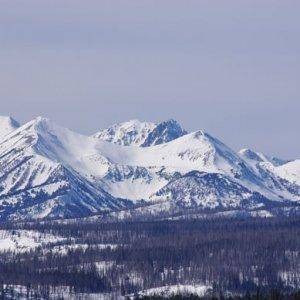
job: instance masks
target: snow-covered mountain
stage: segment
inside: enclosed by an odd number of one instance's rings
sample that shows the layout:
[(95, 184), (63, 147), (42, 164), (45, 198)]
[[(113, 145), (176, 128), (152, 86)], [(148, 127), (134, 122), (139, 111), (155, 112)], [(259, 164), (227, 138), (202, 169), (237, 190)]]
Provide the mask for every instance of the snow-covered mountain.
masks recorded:
[(106, 141), (125, 146), (134, 145), (138, 146), (145, 147), (156, 145), (168, 142), (186, 134), (188, 134), (177, 121), (171, 119), (157, 124), (150, 122), (142, 122), (135, 119), (127, 122), (115, 124), (108, 128), (100, 131), (93, 136), (96, 138)]
[(263, 206), (269, 203), (268, 199), (257, 192), (254, 192), (223, 174), (217, 173), (210, 173), (195, 171), (193, 171), (171, 181), (152, 196), (152, 200), (167, 200), (173, 203), (177, 206), (186, 208), (197, 207), (214, 209), (217, 208), (254, 208)]
[(274, 169), (273, 170), (274, 173), (281, 178), (282, 178), (288, 181), (289, 182), (300, 185), (300, 159), (294, 161), (292, 161), (278, 167)]
[(85, 157), (81, 157), (81, 153), (88, 153), (90, 145), (88, 141), (94, 142), (91, 138), (85, 137), (61, 127), (57, 126), (50, 121), (40, 117), (20, 127), (5, 137), (0, 145), (0, 215), (2, 219), (11, 218), (71, 217), (88, 215), (96, 212), (121, 208), (125, 206), (127, 202), (113, 197), (107, 193), (97, 184), (87, 180), (82, 174), (89, 169), (85, 164)]
[(170, 120), (164, 121), (156, 125), (151, 132), (150, 132), (145, 140), (141, 146), (143, 147), (147, 147), (162, 144), (176, 139), (188, 133), (187, 132), (177, 121), (171, 119)]
[(12, 118), (8, 116), (0, 116), (0, 140), (8, 134), (19, 127), (20, 126), (18, 122)]
[(100, 131), (94, 135), (94, 137), (104, 141), (106, 141), (125, 146), (133, 145), (140, 146), (144, 143), (148, 136), (150, 132), (154, 129), (156, 125), (150, 122), (142, 122), (138, 120), (134, 119), (126, 122), (115, 124), (106, 129)]
[(0, 219), (60, 218), (88, 216), (92, 214), (128, 209), (132, 209), (135, 204), (139, 206), (147, 204), (149, 212), (152, 204), (157, 209), (158, 202), (161, 210), (167, 210), (171, 207), (184, 208), (196, 207), (200, 209), (254, 209), (300, 202), (300, 161), (286, 161), (264, 155), (247, 149), (237, 153), (220, 141), (202, 130), (188, 134), (177, 121), (171, 120), (155, 124), (135, 120), (115, 125), (90, 137), (79, 134), (57, 125), (48, 119), (39, 117), (18, 128), (14, 128), (0, 140)]
[(289, 160), (285, 160), (277, 157), (272, 156), (268, 156), (262, 153), (256, 152), (250, 149), (246, 148), (241, 150), (240, 149), (239, 153), (242, 158), (248, 162), (252, 163), (254, 162), (258, 163), (262, 162), (266, 162), (270, 163), (275, 166), (280, 166), (285, 164), (289, 162)]
[(298, 176), (294, 174), (298, 166), (296, 161), (290, 161), (268, 156), (254, 151), (249, 149), (244, 149), (239, 152), (240, 155), (254, 171), (258, 177), (262, 178), (264, 185), (271, 190), (278, 196), (283, 199), (287, 199), (300, 200), (300, 191), (299, 184), (300, 186), (300, 181), (297, 181)]

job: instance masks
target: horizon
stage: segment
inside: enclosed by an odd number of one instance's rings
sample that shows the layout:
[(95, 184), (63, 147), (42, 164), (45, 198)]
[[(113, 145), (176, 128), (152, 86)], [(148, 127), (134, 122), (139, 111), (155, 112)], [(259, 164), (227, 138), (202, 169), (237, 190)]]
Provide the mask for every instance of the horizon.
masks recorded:
[(254, 1), (247, 0), (242, 2), (235, 0), (211, 2), (190, 0), (187, 4), (177, 0), (160, 2), (152, 1), (123, 0), (112, 3), (106, 0), (100, 2), (91, 0), (88, 5), (79, 0), (69, 1), (63, 0), (57, 1), (17, 0), (18, 5), (8, 0), (4, 0), (1, 6), (0, 49), (1, 80), (2, 84), (0, 91), (1, 107), (0, 114), (6, 115), (11, 114), (22, 123), (39, 114), (48, 117), (62, 125), (84, 134), (94, 132), (111, 124), (134, 118), (156, 122), (170, 118), (178, 120), (189, 131), (202, 128), (223, 140), (234, 150), (245, 146), (282, 157), (299, 157), (300, 142), (298, 138), (299, 132), (300, 91), (298, 81), (300, 74), (300, 44), (297, 38), (300, 31), (300, 21), (298, 14), (300, 2), (273, 0)]
[[(183, 129), (187, 130), (187, 132), (187, 134), (191, 134), (200, 131), (202, 131), (210, 135), (212, 134), (203, 128), (199, 128), (194, 130), (188, 130), (185, 128), (184, 124), (173, 118), (157, 121), (159, 122), (154, 122), (150, 120), (141, 120), (136, 118), (128, 120), (125, 120), (122, 122), (113, 123), (104, 128), (99, 128), (98, 131), (93, 132), (89, 133), (83, 133), (79, 131), (72, 129), (74, 128), (64, 126), (51, 118), (45, 117), (41, 115), (35, 117), (30, 120), (28, 120), (25, 122), (21, 122), (17, 119), (10, 115), (6, 116), (2, 115), (0, 115), (0, 119), (3, 118), (9, 118), (13, 121), (17, 123), (21, 127), (34, 120), (41, 119), (45, 119), (50, 121), (57, 125), (70, 130), (76, 133), (91, 137), (92, 136), (100, 131), (104, 130), (115, 125), (126, 123), (130, 122), (137, 121), (141, 123), (150, 123), (159, 124), (163, 122), (170, 121), (174, 121), (178, 123)], [(247, 147), (247, 146), (236, 149), (227, 144), (227, 142), (219, 138), (218, 136), (212, 135), (213, 137), (218, 139), (219, 140), (238, 154), (239, 154), (240, 151), (245, 150), (249, 150), (265, 155), (272, 157), (276, 157), (281, 159), (290, 160), (297, 160), (300, 158), (298, 157), (281, 157), (273, 153), (267, 153), (263, 152), (256, 148), (257, 147), (251, 148)]]

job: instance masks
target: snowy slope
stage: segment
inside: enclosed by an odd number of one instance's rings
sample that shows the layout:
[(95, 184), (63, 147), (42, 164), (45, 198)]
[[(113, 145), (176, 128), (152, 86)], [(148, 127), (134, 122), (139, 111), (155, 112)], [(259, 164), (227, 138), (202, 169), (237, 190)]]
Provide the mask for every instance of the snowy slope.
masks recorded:
[(254, 171), (258, 177), (262, 178), (265, 186), (271, 190), (277, 195), (283, 199), (300, 200), (300, 183), (299, 176), (297, 176), (297, 169), (299, 175), (300, 173), (297, 161), (290, 161), (274, 157), (267, 156), (261, 153), (255, 152), (249, 149), (244, 149), (239, 152), (240, 155)]
[(270, 200), (283, 203), (290, 200), (300, 201), (299, 161), (286, 163), (282, 160), (272, 158), (247, 150), (237, 153), (220, 141), (202, 130), (187, 134), (177, 122), (171, 120), (158, 124), (134, 121), (125, 122), (115, 127), (112, 135), (108, 131), (100, 137), (88, 137), (59, 126), (47, 119), (38, 117), (5, 136), (0, 143), (0, 219), (14, 219), (56, 217), (77, 217), (105, 211), (112, 211), (130, 207), (141, 200), (159, 203), (174, 203), (179, 207), (196, 206), (206, 208), (244, 207), (270, 205)]
[(142, 122), (138, 120), (134, 119), (126, 122), (120, 123), (113, 125), (106, 129), (100, 131), (94, 135), (94, 137), (104, 141), (106, 141), (125, 146), (132, 145), (140, 146), (144, 143), (148, 136), (150, 132), (154, 129), (156, 125), (150, 122)]
[(0, 230), (0, 252), (10, 251), (17, 252), (27, 252), (34, 249), (38, 247), (42, 247), (49, 246), (56, 243), (66, 241), (67, 239), (62, 237), (56, 236), (49, 234), (47, 234), (32, 230)]
[(289, 162), (290, 161), (286, 160), (276, 157), (272, 156), (268, 156), (262, 153), (258, 152), (256, 152), (248, 148), (246, 148), (239, 151), (239, 155), (245, 160), (248, 162), (253, 163), (266, 162), (270, 163), (275, 166), (280, 166)]
[(160, 144), (168, 142), (173, 140), (186, 134), (188, 134), (177, 121), (171, 119), (157, 124), (149, 122), (142, 122), (138, 120), (131, 120), (127, 122), (116, 124), (95, 134), (94, 137), (100, 140), (111, 142), (120, 145), (126, 146), (133, 145), (137, 146), (146, 147)]
[(19, 127), (20, 126), (19, 123), (12, 118), (7, 116), (0, 116), (0, 140), (6, 136), (8, 134)]
[(229, 177), (222, 174), (192, 171), (179, 178), (173, 180), (151, 197), (151, 199), (157, 201), (167, 199), (177, 206), (186, 208), (199, 207), (212, 209), (219, 208), (250, 208), (261, 207), (268, 203), (268, 199), (258, 193), (252, 191), (234, 181)]
[(197, 170), (212, 172), (232, 172), (232, 169), (239, 170), (240, 164), (244, 163), (242, 159), (229, 148), (218, 140), (212, 137), (203, 131), (199, 131), (182, 136), (170, 142), (154, 146), (142, 148), (143, 147), (118, 147), (107, 143), (99, 142), (97, 145), (98, 150), (106, 157), (107, 157), (114, 163), (145, 167), (162, 166), (188, 172), (186, 171)]
[(46, 119), (37, 118), (11, 133), (0, 145), (0, 206), (2, 219), (13, 218), (70, 217), (82, 216), (101, 211), (119, 208), (124, 206), (125, 202), (114, 198), (93, 182), (88, 181), (78, 170), (83, 173), (89, 170), (80, 154), (82, 150), (86, 155), (91, 147), (88, 143), (89, 138), (83, 137), (56, 125)]
[(143, 144), (140, 146), (145, 147), (147, 147), (162, 144), (176, 139), (188, 133), (187, 132), (187, 131), (183, 129), (183, 127), (176, 121), (172, 119), (170, 120), (164, 121), (156, 125), (145, 140)]
[(165, 175), (163, 168), (133, 166), (125, 165), (111, 164), (105, 176), (101, 179), (102, 185), (105, 190), (111, 194), (116, 197), (133, 200), (134, 201), (143, 200), (141, 199), (147, 200), (154, 193), (159, 189), (166, 185), (174, 173), (168, 173), (168, 176)]
[(154, 146), (142, 147), (134, 147), (132, 146), (124, 147), (100, 141), (95, 142), (95, 146), (101, 155), (106, 158), (108, 162), (115, 164), (121, 165), (145, 167), (163, 167), (172, 170), (186, 172), (194, 170), (225, 173), (242, 172), (244, 161), (232, 150), (224, 144), (207, 133), (201, 130), (193, 133), (186, 134), (171, 141)]
[(290, 182), (295, 184), (300, 185), (300, 160), (298, 159), (299, 160), (292, 161), (280, 166), (279, 166), (273, 170), (276, 175)]
[[(265, 189), (260, 179), (245, 163), (236, 153), (221, 142), (203, 131), (198, 131), (178, 138), (170, 142), (150, 147), (121, 147), (116, 145), (100, 142), (96, 146), (100, 153), (110, 162), (107, 169), (108, 173), (104, 176), (103, 180), (106, 184), (107, 191), (118, 197), (124, 197), (135, 200), (142, 199), (147, 199), (171, 180), (176, 174), (183, 175), (188, 172), (195, 170), (211, 173), (217, 173), (226, 174), (234, 178), (238, 181), (243, 181), (250, 187), (256, 187), (258, 191), (264, 190), (271, 194), (271, 192)], [(144, 173), (142, 176), (135, 172)]]
[[(141, 297), (158, 297), (164, 299), (165, 297), (165, 299), (179, 295), (179, 297), (185, 296), (188, 297), (192, 295), (200, 297), (204, 297), (205, 296), (210, 292), (212, 292), (212, 287), (208, 285), (202, 285), (198, 284), (192, 285), (188, 284), (184, 285), (183, 284), (179, 285), (172, 285), (153, 288), (141, 291), (138, 292), (138, 296)], [(135, 299), (134, 295), (129, 295), (130, 300), (131, 299)]]
[(242, 151), (242, 153), (236, 153), (222, 142), (202, 130), (192, 133), (186, 134), (171, 141), (154, 146), (142, 147), (126, 147), (118, 148), (99, 143), (97, 147), (104, 157), (105, 157), (112, 163), (103, 179), (107, 190), (115, 196), (128, 198), (136, 200), (140, 199), (151, 200), (155, 199), (154, 194), (179, 175), (184, 175), (189, 172), (193, 171), (197, 171), (209, 173), (217, 173), (225, 175), (231, 180), (244, 187), (252, 192), (256, 192), (269, 199), (278, 201), (291, 200), (300, 200), (300, 187), (296, 184), (288, 180), (284, 180), (275, 174), (273, 170), (286, 162), (280, 159), (246, 151)]

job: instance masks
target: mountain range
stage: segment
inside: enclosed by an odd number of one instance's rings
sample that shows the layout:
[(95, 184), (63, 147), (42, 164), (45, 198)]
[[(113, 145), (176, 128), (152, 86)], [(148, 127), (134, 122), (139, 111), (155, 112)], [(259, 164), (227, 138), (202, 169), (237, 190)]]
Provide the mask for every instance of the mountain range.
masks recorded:
[(208, 212), (223, 213), (231, 211), (252, 213), (263, 212), (271, 215), (276, 211), (296, 211), (300, 203), (300, 160), (285, 160), (246, 149), (236, 152), (219, 140), (202, 130), (189, 133), (176, 120), (169, 120), (158, 123), (144, 122), (133, 120), (113, 125), (90, 136), (82, 135), (56, 124), (47, 118), (39, 117), (21, 126), (11, 117), (0, 117), (0, 221), (54, 218), (69, 218), (88, 217), (96, 215), (112, 215), (120, 217), (144, 214), (155, 216), (165, 214), (169, 216), (184, 215), (189, 211), (195, 211), (200, 215)]

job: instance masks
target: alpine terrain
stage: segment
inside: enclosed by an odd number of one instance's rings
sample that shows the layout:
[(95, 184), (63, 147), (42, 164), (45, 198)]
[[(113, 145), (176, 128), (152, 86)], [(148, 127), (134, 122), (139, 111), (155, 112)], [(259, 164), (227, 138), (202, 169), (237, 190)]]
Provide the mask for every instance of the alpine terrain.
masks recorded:
[(0, 117), (0, 220), (23, 220), (28, 219), (88, 217), (94, 215), (122, 218), (143, 215), (159, 216), (172, 215), (182, 216), (191, 213), (202, 216), (212, 213), (252, 214), (269, 215), (280, 213), (296, 213), (300, 202), (300, 160), (286, 160), (258, 153), (250, 149), (245, 149), (235, 152), (218, 139), (202, 130), (189, 133), (175, 120), (168, 120), (160, 123), (142, 122), (134, 120), (114, 125), (91, 136), (85, 136), (58, 125), (46, 118), (39, 117), (21, 126), (10, 117)]

